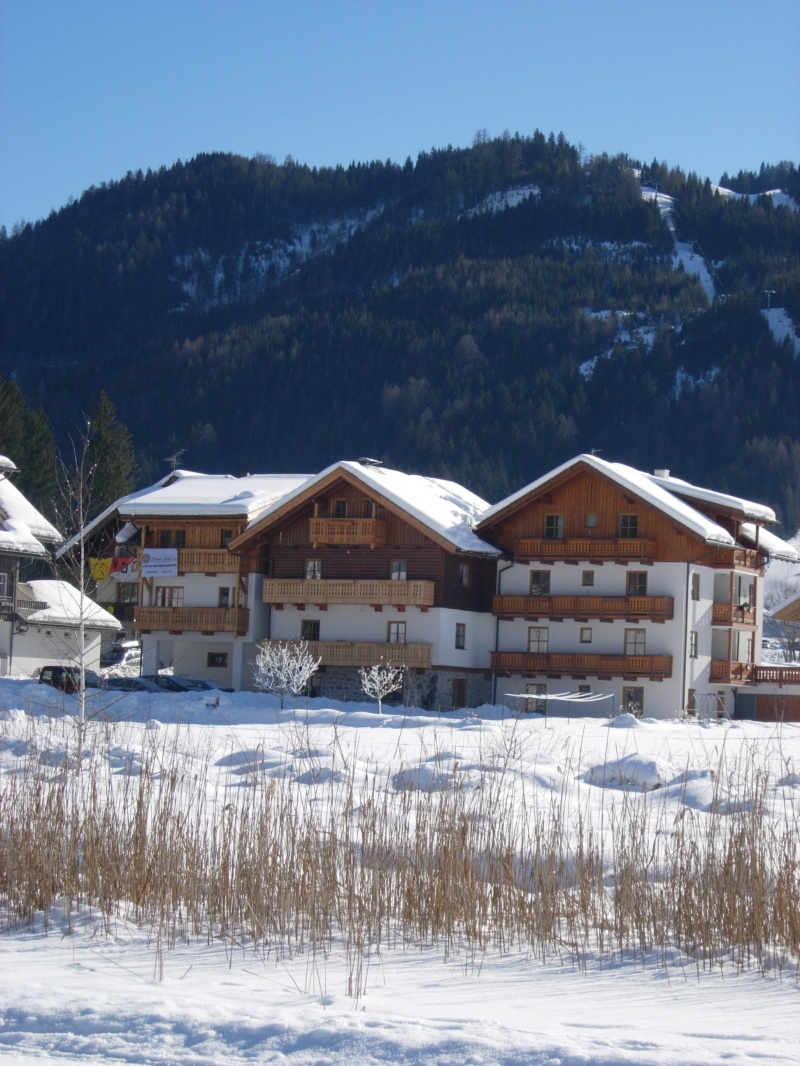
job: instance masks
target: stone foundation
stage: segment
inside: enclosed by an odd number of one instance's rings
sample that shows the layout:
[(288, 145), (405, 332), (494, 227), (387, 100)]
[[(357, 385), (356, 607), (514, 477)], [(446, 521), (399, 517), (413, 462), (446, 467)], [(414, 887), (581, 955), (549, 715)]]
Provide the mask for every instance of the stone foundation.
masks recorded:
[[(384, 704), (414, 706), (430, 710), (447, 711), (453, 709), (453, 681), (464, 681), (466, 688), (466, 698), (462, 706), (475, 707), (491, 701), (492, 689), (491, 673), (483, 672), (432, 669), (432, 670), (407, 670), (402, 690), (391, 694), (383, 700)], [(311, 694), (339, 702), (364, 701), (368, 700), (362, 689), (359, 669), (354, 667), (328, 667), (320, 667), (311, 682)]]

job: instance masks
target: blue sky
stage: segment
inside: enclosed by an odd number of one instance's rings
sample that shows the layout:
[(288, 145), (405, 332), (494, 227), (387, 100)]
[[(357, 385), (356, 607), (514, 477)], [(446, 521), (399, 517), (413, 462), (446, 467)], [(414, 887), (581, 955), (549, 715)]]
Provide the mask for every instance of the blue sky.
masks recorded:
[(93, 184), (120, 178), (129, 170), (156, 168), (204, 151), (261, 152), (318, 166), (387, 157), (399, 161), (434, 147), (469, 145), (480, 128), (492, 135), (558, 131), (590, 153), (623, 152), (647, 162), (656, 157), (716, 181), (724, 170), (757, 169), (762, 161), (800, 160), (800, 0), (536, 0), (159, 0), (0, 0), (0, 225), (41, 218)]

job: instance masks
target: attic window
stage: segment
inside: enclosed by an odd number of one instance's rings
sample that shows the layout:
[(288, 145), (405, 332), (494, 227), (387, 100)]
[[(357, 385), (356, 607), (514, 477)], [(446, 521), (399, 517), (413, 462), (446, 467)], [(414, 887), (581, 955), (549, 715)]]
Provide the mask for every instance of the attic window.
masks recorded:
[(638, 536), (638, 514), (627, 513), (619, 515), (619, 534), (621, 538), (628, 539), (636, 539)]
[(347, 503), (346, 499), (337, 499), (333, 501), (333, 517), (338, 519), (347, 517)]

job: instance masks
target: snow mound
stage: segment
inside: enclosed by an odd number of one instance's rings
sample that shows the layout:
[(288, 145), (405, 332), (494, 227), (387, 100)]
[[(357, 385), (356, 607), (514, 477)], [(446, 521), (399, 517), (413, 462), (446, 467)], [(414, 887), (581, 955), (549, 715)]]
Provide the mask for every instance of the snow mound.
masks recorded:
[(643, 755), (632, 753), (621, 758), (607, 761), (591, 767), (583, 777), (586, 783), (605, 788), (632, 788), (649, 791), (661, 788), (676, 778), (676, 770), (667, 760), (657, 756)]

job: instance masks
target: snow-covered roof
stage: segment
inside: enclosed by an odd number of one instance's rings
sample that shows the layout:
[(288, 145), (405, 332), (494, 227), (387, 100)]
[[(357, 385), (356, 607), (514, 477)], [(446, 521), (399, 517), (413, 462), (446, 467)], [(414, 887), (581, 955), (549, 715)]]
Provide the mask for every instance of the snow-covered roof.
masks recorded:
[[(85, 538), (96, 529), (101, 527), (107, 520), (116, 514), (123, 503), (133, 500), (158, 488), (163, 486), (172, 479), (179, 479), (190, 476), (203, 476), (180, 470), (174, 470), (152, 485), (121, 498), (108, 506), (84, 526), (83, 534)], [(56, 553), (57, 559), (66, 554), (80, 541), (80, 530), (62, 545)]]
[[(50, 553), (44, 545), (60, 543), (63, 539), (59, 532), (22, 494), (7, 478), (3, 476), (0, 480), (0, 551), (15, 554), (46, 556)], [(0, 457), (7, 463), (11, 462), (4, 457)], [(9, 470), (6, 466), (1, 470)]]
[(221, 475), (187, 474), (168, 485), (153, 487), (119, 501), (117, 511), (125, 517), (194, 516), (225, 516), (249, 518), (263, 510), (269, 504), (309, 481), (310, 474), (250, 474), (240, 477)]
[(795, 592), (773, 607), (772, 612), (772, 616), (780, 621), (800, 623), (800, 592)]
[[(92, 629), (122, 630), (120, 622), (106, 610), (84, 595), (74, 586), (64, 581), (43, 579), (19, 583), (18, 590), (18, 609), (23, 613), (28, 624), (45, 625), (68, 625), (73, 626), (79, 623), (81, 612), (81, 601), (83, 601), (83, 620), (86, 627)], [(29, 611), (25, 608), (26, 597), (35, 602), (47, 603), (47, 607)]]
[(728, 494), (695, 486), (676, 477), (647, 474), (648, 479), (678, 496), (711, 504), (725, 510), (731, 511), (762, 522), (776, 523), (776, 513), (767, 506)]
[(770, 531), (763, 528), (757, 529), (755, 523), (743, 523), (741, 527), (742, 539), (753, 545), (758, 544), (759, 548), (766, 552), (771, 559), (778, 559), (790, 562), (800, 562), (800, 556), (794, 546), (783, 540)]
[(594, 455), (582, 454), (566, 462), (488, 509), (482, 517), (480, 526), (484, 527), (497, 515), (505, 511), (519, 501), (535, 493), (555, 478), (581, 463), (601, 474), (610, 478), (620, 486), (660, 511), (707, 543), (730, 547), (736, 545), (733, 537), (726, 530), (665, 488), (649, 475), (624, 464), (605, 461)]
[[(116, 514), (129, 518), (147, 517), (234, 516), (249, 519), (274, 500), (310, 478), (308, 474), (288, 474), (248, 475), (240, 477), (229, 475), (209, 475), (183, 470), (174, 470), (154, 484), (125, 496), (114, 502), (84, 527), (84, 536), (88, 536)], [(78, 543), (80, 535), (76, 534), (56, 553), (59, 558)]]
[(261, 523), (276, 511), (311, 491), (320, 483), (338, 472), (352, 476), (366, 487), (443, 539), (460, 551), (490, 555), (500, 555), (499, 550), (488, 544), (476, 535), (474, 528), (488, 506), (487, 502), (455, 482), (419, 475), (408, 474), (379, 465), (367, 464), (356, 461), (340, 461), (332, 465), (270, 506), (248, 525), (248, 530)]

